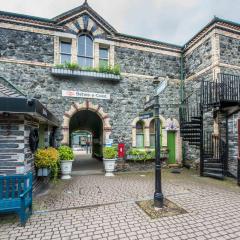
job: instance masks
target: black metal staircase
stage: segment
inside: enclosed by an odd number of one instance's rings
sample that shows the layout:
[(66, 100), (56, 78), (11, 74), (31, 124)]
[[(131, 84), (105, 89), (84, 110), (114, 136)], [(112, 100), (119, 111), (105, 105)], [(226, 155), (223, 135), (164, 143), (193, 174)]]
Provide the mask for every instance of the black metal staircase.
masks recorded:
[[(219, 179), (223, 179), (227, 172), (228, 150), (228, 137), (227, 122), (229, 109), (240, 105), (240, 76), (236, 76), (227, 74), (219, 74), (217, 79), (213, 82), (209, 81), (202, 81), (200, 89), (194, 92), (183, 101), (180, 108), (180, 120), (181, 134), (183, 141), (189, 142), (189, 145), (193, 145), (198, 147), (200, 151), (200, 175)], [(205, 130), (204, 123), (204, 113), (209, 111), (213, 111), (216, 117), (212, 119), (218, 127), (217, 132)]]

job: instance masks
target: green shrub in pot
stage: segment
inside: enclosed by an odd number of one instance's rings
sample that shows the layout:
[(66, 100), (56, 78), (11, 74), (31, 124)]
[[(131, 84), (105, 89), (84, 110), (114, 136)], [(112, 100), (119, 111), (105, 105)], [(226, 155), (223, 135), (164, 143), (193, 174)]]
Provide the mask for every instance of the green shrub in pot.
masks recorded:
[(114, 147), (104, 147), (103, 150), (103, 158), (106, 159), (115, 159), (117, 156), (117, 149)]
[(71, 162), (74, 158), (74, 154), (73, 151), (70, 147), (66, 146), (62, 146), (58, 148), (58, 149), (60, 160), (71, 160)]

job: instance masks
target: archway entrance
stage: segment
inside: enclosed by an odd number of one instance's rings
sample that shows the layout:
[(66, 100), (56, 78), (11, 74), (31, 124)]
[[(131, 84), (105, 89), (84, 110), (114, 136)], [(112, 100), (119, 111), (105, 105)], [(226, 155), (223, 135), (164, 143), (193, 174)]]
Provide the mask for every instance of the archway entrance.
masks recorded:
[(69, 135), (71, 136), (70, 140), (70, 144), (76, 151), (78, 150), (83, 153), (90, 154), (95, 157), (101, 157), (102, 155), (103, 139), (103, 124), (101, 119), (96, 113), (89, 110), (83, 110), (76, 113), (71, 117), (69, 125)]
[(104, 111), (101, 106), (95, 105), (88, 101), (84, 101), (84, 102), (80, 104), (75, 102), (70, 108), (70, 110), (64, 113), (62, 129), (63, 137), (62, 144), (71, 146), (74, 150), (76, 156), (75, 160), (73, 164), (73, 169), (74, 173), (84, 171), (88, 174), (95, 173), (97, 169), (98, 171), (103, 169), (103, 164), (101, 160), (102, 154), (102, 148), (107, 140), (108, 140), (111, 133), (111, 128), (109, 116)]
[(82, 110), (75, 113), (71, 118), (69, 124), (69, 128), (70, 144), (74, 150), (75, 156), (75, 160), (73, 164), (73, 172), (82, 174), (84, 172), (89, 173), (96, 172), (102, 172), (103, 166), (101, 159), (102, 154), (103, 140), (103, 124), (102, 120), (98, 115), (98, 114), (89, 110)]

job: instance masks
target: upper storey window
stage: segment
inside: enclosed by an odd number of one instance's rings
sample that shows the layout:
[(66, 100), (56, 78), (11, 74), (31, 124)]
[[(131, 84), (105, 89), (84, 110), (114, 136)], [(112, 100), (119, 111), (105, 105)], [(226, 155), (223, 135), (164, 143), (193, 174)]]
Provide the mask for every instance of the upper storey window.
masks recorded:
[(61, 54), (60, 52), (61, 58), (61, 64), (70, 63), (71, 61), (71, 44), (72, 43), (68, 42), (61, 41), (60, 46), (60, 50)]
[(101, 67), (105, 67), (109, 65), (109, 52), (108, 48), (106, 48), (100, 47), (99, 52), (99, 64)]
[(93, 65), (93, 42), (92, 38), (88, 35), (84, 34), (85, 35), (80, 35), (78, 39), (78, 64), (83, 67), (92, 67)]

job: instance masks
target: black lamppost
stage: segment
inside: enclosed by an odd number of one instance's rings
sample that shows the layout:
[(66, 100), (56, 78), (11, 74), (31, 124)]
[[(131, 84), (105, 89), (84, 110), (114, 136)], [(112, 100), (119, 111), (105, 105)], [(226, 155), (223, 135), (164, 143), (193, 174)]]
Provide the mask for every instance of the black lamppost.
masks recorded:
[[(154, 200), (154, 204), (155, 208), (163, 208), (163, 199), (164, 199), (162, 191), (161, 171), (161, 165), (160, 154), (161, 150), (160, 143), (160, 120), (159, 115), (160, 113), (159, 96), (157, 92), (157, 90), (154, 97), (154, 109), (155, 129), (155, 187)], [(160, 81), (159, 82), (159, 77), (155, 77), (153, 82), (156, 88)]]

